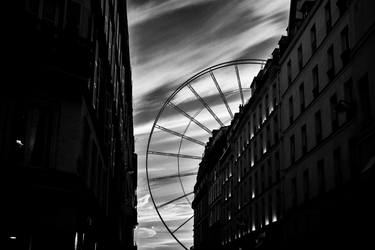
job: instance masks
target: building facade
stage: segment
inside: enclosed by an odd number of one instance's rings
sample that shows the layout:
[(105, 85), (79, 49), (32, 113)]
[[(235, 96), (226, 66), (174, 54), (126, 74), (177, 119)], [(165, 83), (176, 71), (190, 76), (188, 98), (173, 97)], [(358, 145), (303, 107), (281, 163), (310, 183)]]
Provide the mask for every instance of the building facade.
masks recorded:
[(131, 73), (129, 58), (126, 1), (106, 0), (99, 1), (83, 0), (25, 0), (14, 3), (8, 8), (10, 13), (17, 13), (17, 18), (7, 30), (9, 39), (6, 56), (6, 79), (13, 79), (0, 91), (0, 155), (6, 192), (4, 204), (6, 209), (2, 233), (8, 249), (136, 249), (133, 237), (134, 229), (137, 223), (136, 202), (137, 168), (137, 158), (134, 152)]
[[(361, 197), (373, 193), (363, 187), (371, 183), (364, 181), (366, 176), (373, 178), (375, 150), (374, 109), (375, 83), (375, 65), (372, 61), (375, 55), (374, 30), (375, 20), (374, 16), (375, 6), (374, 1), (338, 1), (326, 0), (324, 1), (292, 1), (288, 32), (288, 44), (280, 59), (281, 127), (283, 138), (283, 153), (282, 168), (285, 174), (284, 183), (285, 216), (284, 229), (287, 248), (315, 248), (322, 245), (334, 247), (353, 245), (357, 248), (365, 241), (369, 242), (368, 233), (364, 230), (373, 218), (370, 203)], [(358, 242), (357, 237), (363, 239)]]
[[(325, 0), (306, 1), (300, 0), (291, 0), (288, 34), (280, 39), (279, 48), (274, 50), (273, 56), (254, 79), (251, 86), (252, 95), (249, 101), (240, 111), (226, 130), (227, 142), (218, 161), (213, 163), (220, 169), (218, 178), (223, 182), (217, 199), (221, 200), (220, 219), (216, 225), (220, 225), (220, 237), (222, 249), (312, 249), (324, 246), (331, 247), (362, 247), (371, 243), (371, 232), (367, 230), (374, 222), (372, 199), (374, 195), (375, 135), (374, 115), (375, 111), (375, 64), (371, 61), (375, 54), (375, 16), (375, 1)], [(199, 207), (200, 199), (194, 199), (194, 207)], [(201, 176), (197, 181), (196, 187), (205, 179)], [(199, 238), (199, 231), (194, 231), (194, 237)], [(196, 244), (194, 249), (205, 249)], [(210, 231), (210, 224), (206, 222), (206, 228)]]
[[(215, 245), (215, 249), (240, 249), (254, 248), (259, 245), (276, 246), (280, 236), (276, 233), (280, 228), (278, 221), (282, 215), (281, 205), (280, 166), (280, 154), (279, 149), (280, 129), (278, 73), (279, 69), (278, 65), (279, 49), (273, 51), (273, 58), (268, 60), (265, 66), (254, 79), (251, 88), (251, 98), (247, 104), (240, 107), (240, 112), (236, 114), (230, 125), (220, 129), (221, 137), (225, 137), (222, 144), (216, 144), (214, 150), (211, 149), (211, 141), (218, 141), (213, 137), (208, 144), (198, 174), (193, 205), (195, 218), (194, 229), (194, 249), (209, 249), (206, 247)], [(214, 156), (208, 152), (214, 151)], [(207, 201), (203, 200), (206, 194)]]
[(219, 130), (214, 130), (213, 134), (205, 148), (205, 154), (199, 168), (197, 177), (199, 185), (194, 186), (195, 199), (191, 205), (196, 213), (194, 217), (194, 242), (194, 246), (198, 249), (210, 249), (208, 248), (216, 249), (220, 248), (220, 214), (222, 203), (221, 197), (220, 195), (222, 187), (221, 178), (219, 178), (221, 169), (220, 170), (219, 160), (222, 150), (226, 144), (226, 133), (227, 127), (224, 127)]

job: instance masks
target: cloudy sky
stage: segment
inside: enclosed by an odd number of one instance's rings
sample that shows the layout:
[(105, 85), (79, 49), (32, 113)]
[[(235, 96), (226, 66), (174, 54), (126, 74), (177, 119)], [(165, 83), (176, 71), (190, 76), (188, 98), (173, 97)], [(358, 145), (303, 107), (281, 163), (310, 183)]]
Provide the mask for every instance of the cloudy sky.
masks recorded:
[[(180, 84), (204, 68), (223, 62), (239, 59), (252, 58), (267, 59), (279, 40), (280, 36), (286, 34), (289, 4), (290, 0), (128, 0), (128, 11), (131, 59), (133, 79), (134, 120), (135, 126), (136, 151), (139, 159), (138, 206), (139, 224), (136, 235), (139, 250), (154, 249), (181, 249), (161, 223), (153, 207), (147, 187), (145, 165), (145, 155), (148, 137), (156, 115), (164, 102)], [(152, 155), (149, 159), (150, 179), (154, 197), (159, 205), (183, 195), (177, 176), (177, 164), (180, 164), (185, 191), (190, 193), (194, 184), (198, 160), (182, 159), (178, 162), (174, 158)], [(184, 142), (183, 146), (177, 138), (159, 130), (153, 134), (150, 148), (154, 150), (176, 153), (176, 148), (180, 147), (181, 153), (200, 156), (204, 148), (194, 143)], [(188, 119), (168, 109), (163, 112), (158, 124), (178, 132), (183, 133), (205, 142), (208, 137), (207, 133), (193, 124), (187, 129)], [(192, 195), (162, 207), (160, 212), (169, 227), (174, 230), (192, 215), (191, 205)], [(219, 126), (206, 110), (200, 108), (191, 92), (183, 90), (172, 100), (192, 116), (195, 115), (211, 129)], [(201, 83), (207, 80), (202, 78), (200, 83), (195, 83), (196, 90), (207, 101), (222, 120), (228, 123), (228, 112), (216, 100), (220, 98), (214, 85)], [(224, 92), (231, 92), (235, 75), (233, 69), (224, 70), (214, 73)], [(187, 247), (192, 244), (192, 219), (177, 231), (176, 235)], [(249, 85), (253, 76), (260, 68), (255, 66), (240, 69), (244, 89)], [(234, 112), (240, 96), (227, 94), (227, 99)]]

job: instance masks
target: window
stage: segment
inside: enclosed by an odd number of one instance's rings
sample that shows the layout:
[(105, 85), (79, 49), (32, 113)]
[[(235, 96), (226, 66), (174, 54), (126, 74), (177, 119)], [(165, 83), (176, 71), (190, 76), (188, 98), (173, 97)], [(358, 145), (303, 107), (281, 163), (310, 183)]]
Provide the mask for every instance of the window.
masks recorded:
[(272, 87), (272, 91), (273, 103), (273, 107), (277, 106), (276, 105), (277, 98), (276, 100), (277, 96), (276, 89), (276, 84), (274, 83)]
[(255, 205), (255, 219), (254, 217), (256, 228), (255, 226), (254, 231), (257, 227), (258, 229), (260, 225), (259, 210), (258, 206), (259, 208), (258, 201)]
[(328, 65), (327, 75), (330, 81), (332, 81), (335, 75), (335, 71), (334, 54), (334, 49), (332, 44), (327, 51), (327, 55)]
[(261, 201), (261, 228), (265, 223), (265, 216), (266, 212), (265, 207), (265, 201), (264, 197)]
[(256, 171), (255, 174), (255, 184), (254, 182), (255, 188), (255, 195), (258, 195), (259, 193), (259, 184), (258, 179), (259, 181), (258, 175), (258, 171)]
[(318, 65), (316, 65), (313, 69), (312, 73), (313, 83), (313, 97), (316, 98), (318, 96), (319, 92), (319, 80)]
[(306, 124), (304, 124), (301, 128), (301, 136), (302, 152), (304, 154), (306, 154), (307, 150), (307, 131)]
[(272, 166), (271, 157), (269, 157), (267, 161), (268, 173), (268, 186), (270, 186), (271, 185), (273, 181), (272, 180), (273, 173), (272, 172)]
[(266, 130), (266, 138), (267, 140), (266, 144), (267, 150), (271, 147), (271, 131), (270, 124), (268, 124)]
[(253, 132), (255, 135), (256, 130), (257, 131), (256, 116), (256, 112), (254, 112), (253, 115), (253, 123), (252, 121), (253, 127)]
[(70, 31), (74, 33), (78, 33), (81, 19), (81, 5), (78, 3), (74, 1), (69, 1), (68, 5), (67, 18), (67, 27)]
[(273, 119), (273, 125), (274, 137), (274, 141), (275, 143), (278, 142), (279, 138), (278, 127), (278, 117), (275, 113), (275, 115)]
[(318, 186), (318, 194), (322, 194), (324, 193), (326, 188), (325, 185), (325, 172), (324, 159), (322, 159), (317, 162)]
[(302, 113), (305, 109), (305, 97), (304, 84), (303, 81), (299, 87), (299, 91), (300, 103), (300, 112)]
[(260, 103), (258, 109), (258, 115), (259, 125), (258, 123), (259, 127), (262, 123), (262, 103)]
[(263, 137), (263, 133), (264, 132), (260, 133), (260, 137), (261, 149), (262, 152), (260, 152), (261, 155), (266, 153), (267, 152), (266, 143), (266, 139), (268, 139)]
[(292, 165), (295, 161), (295, 137), (293, 134), (290, 138), (290, 161)]
[(265, 167), (263, 164), (261, 167), (261, 191), (264, 192), (265, 188), (266, 175), (265, 174)]
[(274, 156), (275, 156), (274, 161), (275, 166), (276, 180), (279, 180), (280, 178), (280, 161), (279, 152), (276, 152)]
[(292, 207), (296, 207), (297, 205), (298, 198), (297, 195), (297, 178), (295, 177), (293, 177), (291, 181), (291, 195), (292, 203)]
[(97, 102), (96, 97), (97, 99), (97, 95), (98, 87), (97, 89), (99, 78), (99, 69), (98, 65), (99, 55), (99, 45), (98, 40), (96, 40), (95, 53), (94, 70), (93, 82), (92, 91), (92, 104), (94, 109), (96, 108), (96, 104)]
[(309, 172), (307, 168), (305, 171), (304, 169), (303, 176), (303, 184), (304, 200), (305, 202), (308, 201), (310, 193), (309, 178)]
[(84, 120), (83, 135), (83, 139), (82, 154), (84, 163), (82, 169), (80, 169), (80, 173), (84, 179), (87, 179), (88, 177), (88, 172), (89, 152), (90, 134), (90, 130), (89, 125), (86, 119)]
[(346, 108), (346, 120), (348, 120), (352, 118), (354, 113), (353, 111), (354, 105), (353, 100), (353, 96), (352, 92), (353, 90), (353, 86), (352, 79), (350, 79), (344, 83), (344, 96), (346, 104), (350, 106)]
[(30, 103), (27, 107), (25, 106), (17, 107), (13, 113), (11, 128), (12, 126), (12, 130), (10, 137), (11, 139), (10, 151), (11, 157), (15, 162), (16, 164), (27, 165), (34, 167), (49, 167), (50, 146), (52, 134), (52, 117), (50, 109), (46, 106), (34, 106)]
[(281, 202), (282, 204), (281, 197), (281, 190), (278, 188), (276, 191), (276, 212), (277, 218), (279, 218), (281, 214)]
[(333, 161), (335, 176), (335, 182), (336, 186), (338, 186), (342, 184), (342, 179), (343, 179), (341, 167), (341, 149), (342, 148), (338, 147), (333, 151)]
[(104, 6), (104, 0), (101, 0), (101, 8), (103, 12)]
[(250, 133), (251, 129), (250, 124), (250, 120), (251, 119), (247, 118), (248, 122), (247, 121), (246, 132), (246, 136), (247, 140), (246, 138), (247, 143), (249, 143), (249, 139), (251, 139), (250, 135), (251, 131)]
[(348, 26), (346, 26), (341, 32), (341, 56), (342, 62), (344, 66), (349, 62), (350, 56), (350, 48), (349, 39)]
[(303, 56), (302, 45), (299, 45), (298, 50), (298, 63), (299, 71), (301, 71), (303, 67)]
[(267, 93), (265, 96), (265, 111), (267, 117), (269, 114), (269, 97)]
[(55, 23), (56, 16), (57, 10), (57, 1), (55, 0), (44, 0), (43, 3), (43, 18), (52, 22), (53, 23)]
[(291, 64), (291, 60), (289, 60), (287, 64), (287, 76), (288, 86), (291, 84), (292, 80)]
[(34, 14), (38, 15), (39, 12), (40, 0), (29, 0), (28, 3), (28, 7), (30, 11)]
[(331, 120), (332, 132), (333, 132), (337, 129), (339, 124), (338, 123), (338, 114), (336, 110), (337, 104), (337, 95), (335, 94), (331, 96), (330, 101), (331, 116)]
[(96, 188), (97, 182), (96, 184), (97, 176), (97, 162), (98, 158), (97, 153), (97, 148), (95, 143), (92, 143), (91, 158), (91, 165), (90, 167), (91, 171), (90, 186), (94, 191)]
[(102, 202), (103, 198), (103, 176), (104, 178), (103, 174), (104, 172), (102, 168), (102, 163), (101, 159), (99, 159), (98, 164), (98, 173), (96, 183), (97, 183), (96, 192), (99, 197), (100, 202)]
[(38, 109), (33, 109), (31, 114), (28, 115), (33, 117), (30, 120), (29, 129), (30, 129), (29, 133), (33, 133), (34, 135), (28, 134), (28, 138), (31, 141), (27, 143), (28, 145), (27, 149), (32, 151), (28, 153), (30, 154), (29, 159), (25, 159), (30, 161), (28, 162), (32, 165), (41, 167), (42, 166), (48, 166), (48, 159), (50, 147), (51, 131), (51, 115), (48, 110), (48, 108), (36, 108)]
[(241, 135), (240, 138), (238, 148), (238, 154), (240, 155), (242, 151), (243, 147), (243, 140)]
[[(245, 194), (249, 193), (249, 190), (248, 183), (247, 179), (245, 179), (244, 186), (245, 192), (243, 193), (244, 197), (244, 202), (247, 203), (248, 201), (248, 196)], [(218, 194), (215, 196), (218, 197)]]
[(364, 120), (369, 120), (371, 117), (371, 107), (369, 87), (368, 75), (366, 73), (359, 81), (359, 87), (358, 85), (359, 90), (360, 102), (360, 107), (362, 115)]
[(357, 161), (357, 142), (355, 138), (354, 137), (350, 137), (348, 141), (348, 150), (349, 154), (347, 160), (348, 158), (348, 163), (349, 165), (351, 178), (358, 176), (361, 170), (358, 166)]
[(337, 0), (336, 3), (337, 6), (339, 10), (340, 14), (340, 16), (343, 15), (343, 14), (347, 9), (350, 3), (350, 1), (348, 0)]
[(301, 10), (303, 18), (303, 19), (307, 18), (307, 17), (309, 14), (311, 10), (314, 5), (314, 1), (304, 1), (302, 5), (301, 6)]
[(313, 53), (314, 53), (317, 47), (317, 41), (316, 32), (316, 28), (315, 23), (310, 30), (311, 47), (312, 54)]
[(322, 138), (322, 123), (321, 116), (321, 112), (320, 110), (315, 113), (315, 132), (316, 142), (317, 144), (321, 142)]
[(268, 223), (272, 221), (272, 195), (271, 192), (268, 196)]
[(105, 6), (105, 16), (104, 14), (105, 19), (104, 28), (104, 32), (106, 36), (105, 36), (107, 41), (108, 37), (108, 31), (109, 21), (108, 23), (109, 15), (109, 1), (106, 0), (105, 3), (106, 3)]
[(325, 6), (325, 14), (326, 30), (327, 34), (328, 34), (332, 27), (332, 23), (331, 6), (331, 1), (328, 1), (326, 5)]
[(255, 193), (252, 179), (252, 176), (250, 176), (249, 179), (249, 185), (251, 198), (253, 198), (255, 197), (254, 193), (255, 195), (254, 191)]
[(292, 124), (294, 119), (294, 112), (293, 101), (293, 97), (292, 95), (289, 99), (289, 124)]
[(255, 158), (254, 157), (254, 147), (251, 148), (251, 146), (249, 150), (251, 150), (250, 155), (251, 159), (250, 160), (250, 167), (253, 167), (254, 165)]
[(25, 153), (26, 138), (27, 118), (27, 113), (25, 109), (23, 108), (17, 108), (14, 112), (13, 117), (12, 132), (11, 141), (12, 139), (11, 150), (12, 158), (18, 163), (24, 163)]

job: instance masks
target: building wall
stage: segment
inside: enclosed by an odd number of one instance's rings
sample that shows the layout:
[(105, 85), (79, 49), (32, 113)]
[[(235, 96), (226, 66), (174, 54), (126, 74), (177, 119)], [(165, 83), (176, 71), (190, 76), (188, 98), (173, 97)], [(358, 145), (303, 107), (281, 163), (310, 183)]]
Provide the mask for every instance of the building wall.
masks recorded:
[[(320, 228), (330, 227), (332, 231), (330, 239), (323, 237), (330, 244), (339, 238), (341, 221), (334, 216), (330, 219), (326, 220), (324, 216), (318, 216), (323, 205), (326, 209), (325, 216), (329, 216), (331, 210), (340, 209), (339, 195), (331, 197), (332, 202), (323, 202), (332, 192), (339, 193), (343, 191), (346, 186), (351, 184), (374, 154), (373, 150), (367, 153), (365, 157), (358, 157), (362, 164), (353, 160), (356, 156), (356, 142), (361, 136), (362, 129), (368, 131), (367, 136), (373, 136), (374, 130), (373, 124), (364, 121), (372, 120), (374, 103), (370, 102), (365, 104), (366, 108), (361, 108), (365, 99), (375, 94), (371, 83), (373, 79), (372, 73), (373, 65), (370, 61), (374, 53), (373, 39), (374, 35), (374, 18), (365, 13), (373, 12), (374, 6), (371, 1), (348, 1), (348, 8), (344, 13), (340, 13), (335, 1), (316, 1), (309, 15), (302, 23), (299, 31), (290, 37), (290, 44), (280, 61), (280, 84), (282, 99), (281, 109), (283, 141), (283, 153), (285, 157), (282, 165), (285, 172), (285, 210), (288, 216), (285, 222), (287, 245), (294, 246), (311, 242), (318, 244), (318, 239), (325, 231)], [(317, 42), (316, 49), (311, 48), (311, 31), (312, 26), (316, 27)], [(318, 68), (319, 91), (314, 95), (314, 70)], [(345, 59), (344, 35), (346, 31), (348, 35), (349, 47), (349, 58)], [(363, 77), (367, 78), (368, 93), (361, 94), (360, 87)], [(303, 47), (303, 67), (298, 66), (298, 46)], [(305, 109), (301, 111), (301, 84), (304, 84)], [(328, 4), (332, 18), (330, 28), (327, 30), (327, 8)], [(303, 136), (302, 126), (306, 126), (306, 135)], [(303, 141), (307, 141), (306, 149), (303, 151)], [(288, 64), (291, 65), (291, 73), (288, 72)], [(330, 61), (330, 47), (333, 53)], [(317, 135), (321, 129), (321, 136)], [(343, 110), (341, 105), (346, 106)]]
[[(374, 65), (371, 60), (374, 56), (374, 16), (370, 16), (375, 10), (373, 1), (316, 0), (312, 1), (291, 1), (291, 10), (287, 37), (282, 37), (279, 43), (280, 48), (275, 50), (273, 56), (254, 79), (251, 87), (253, 96), (234, 118), (226, 133), (227, 143), (218, 163), (222, 182), (221, 204), (221, 243), (223, 249), (272, 249), (276, 247), (292, 249), (312, 249), (323, 245), (332, 247), (351, 246), (364, 246), (372, 238), (364, 228), (373, 224), (372, 207), (368, 199), (372, 194), (375, 154), (375, 130), (374, 119), (375, 105)], [(198, 186), (204, 179), (204, 175), (196, 181)], [(199, 231), (194, 231), (194, 237), (200, 237)], [(267, 102), (269, 113), (267, 117)], [(199, 200), (193, 201), (199, 205)]]
[(221, 180), (219, 173), (219, 169), (218, 160), (221, 155), (220, 151), (226, 143), (226, 138), (225, 134), (226, 128), (224, 126), (221, 130), (213, 131), (213, 135), (210, 139), (206, 146), (205, 153), (199, 168), (198, 175), (199, 183), (198, 181), (194, 188), (195, 198), (192, 204), (194, 211), (194, 245), (199, 249), (216, 248), (220, 247), (220, 238), (221, 233), (219, 224), (221, 211), (221, 198), (219, 195)]
[(13, 4), (8, 11), (17, 13), (17, 19), (9, 30), (11, 56), (6, 53), (7, 67), (6, 79), (14, 79), (1, 91), (0, 112), (0, 157), (9, 190), (5, 199), (7, 214), (5, 238), (8, 249), (135, 249), (133, 231), (137, 223), (136, 204), (137, 158), (134, 152), (131, 75), (129, 58), (126, 7), (126, 1), (94, 1), (84, 0), (48, 1), (25, 0)]
[[(357, 12), (366, 7), (371, 10), (370, 6), (364, 6), (371, 3), (353, 3), (350, 8), (342, 17), (338, 16), (339, 11), (331, 1), (317, 3), (315, 13), (306, 24), (307, 29), (299, 36), (294, 37), (292, 43), (297, 45), (302, 44), (303, 48), (310, 49), (309, 28), (314, 24), (317, 28), (317, 43), (317, 48), (314, 54), (306, 53), (303, 57), (306, 61), (301, 71), (297, 71), (297, 46), (291, 46), (281, 60), (281, 93), (283, 97), (282, 108), (282, 125), (284, 137), (284, 152), (286, 156), (283, 166), (285, 168), (294, 167), (294, 165), (311, 165), (319, 159), (328, 154), (327, 165), (332, 165), (332, 160), (327, 151), (332, 153), (335, 147), (342, 145), (342, 156), (349, 156), (348, 143), (349, 139), (357, 135), (360, 128), (359, 121), (373, 115), (373, 113), (361, 114), (359, 89), (357, 83), (366, 73), (371, 83), (371, 73), (372, 66), (368, 63), (375, 50), (370, 46), (373, 35), (366, 38), (365, 44), (360, 44), (365, 34), (359, 35), (357, 25), (364, 23), (364, 19), (356, 18), (354, 23), (349, 21)], [(347, 118), (346, 112), (337, 113), (331, 102), (334, 94), (338, 102), (345, 99), (345, 84), (349, 81), (353, 82), (350, 92), (353, 96), (353, 107), (357, 106), (352, 118)], [(345, 65), (339, 55), (342, 51), (341, 32), (348, 26), (350, 47), (352, 54), (351, 62)], [(330, 46), (334, 47), (335, 76), (330, 80), (326, 72), (328, 68), (327, 60), (327, 51)], [(332, 17), (332, 28), (327, 35), (324, 30), (325, 24), (324, 7), (327, 3), (331, 3)], [(312, 90), (313, 82), (312, 71), (317, 65), (319, 69), (319, 94), (314, 98)], [(322, 131), (321, 142), (316, 138), (317, 132), (315, 114), (320, 111), (321, 115), (321, 127)], [(304, 124), (307, 128), (307, 151), (302, 153), (302, 135), (301, 128)], [(299, 88), (303, 82), (305, 89), (305, 110), (301, 112), (300, 93)], [(350, 175), (349, 164), (342, 164), (343, 181), (348, 180)], [(290, 139), (293, 135), (295, 139), (295, 160), (297, 164), (292, 163)], [(328, 189), (333, 187), (332, 169), (328, 169), (327, 177), (330, 181), (326, 184)], [(288, 61), (292, 61), (292, 82), (288, 85)], [(289, 100), (293, 96), (293, 110), (291, 110)], [(373, 18), (367, 18), (366, 23), (373, 23)], [(337, 117), (337, 125), (333, 125), (333, 117)], [(370, 86), (368, 95), (373, 95), (373, 91)], [(291, 111), (293, 114), (294, 118), (290, 124)], [(303, 170), (298, 167), (298, 172)], [(363, 18), (367, 16), (364, 12)]]

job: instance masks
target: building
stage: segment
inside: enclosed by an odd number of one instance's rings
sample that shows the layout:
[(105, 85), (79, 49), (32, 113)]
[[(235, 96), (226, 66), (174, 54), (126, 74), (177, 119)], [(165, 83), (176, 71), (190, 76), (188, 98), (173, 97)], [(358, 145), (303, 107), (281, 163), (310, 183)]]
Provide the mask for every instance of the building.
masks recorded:
[[(374, 225), (373, 203), (375, 152), (375, 65), (372, 61), (375, 55), (375, 32), (375, 1), (343, 0), (291, 0), (288, 34), (280, 39), (279, 48), (274, 50), (273, 55), (252, 82), (252, 96), (247, 104), (241, 108), (226, 131), (226, 145), (219, 152), (223, 152), (218, 161), (211, 162), (211, 168), (204, 165), (204, 169), (221, 169), (217, 178), (222, 180), (221, 191), (216, 198), (221, 203), (220, 220), (215, 224), (221, 228), (216, 235), (220, 237), (222, 249), (313, 249), (323, 247), (340, 248), (344, 247), (363, 248), (371, 243), (372, 230), (367, 230)], [(199, 196), (194, 199), (194, 212), (196, 216), (205, 191), (200, 190)], [(204, 181), (214, 173), (209, 171), (197, 179), (197, 187), (211, 182)], [(200, 232), (195, 225), (194, 238), (201, 238)], [(212, 230), (211, 225), (206, 222), (204, 227), (208, 233)], [(193, 249), (205, 249), (196, 244)], [(210, 239), (204, 235), (203, 240)]]
[(197, 177), (197, 184), (194, 188), (195, 197), (192, 206), (195, 212), (194, 221), (194, 245), (195, 249), (218, 249), (221, 247), (220, 238), (220, 221), (222, 201), (220, 194), (222, 185), (220, 175), (220, 168), (219, 159), (222, 154), (222, 150), (226, 144), (226, 133), (227, 127), (222, 127), (221, 129), (213, 131), (213, 134), (205, 148), (205, 153), (200, 164)]
[[(279, 105), (278, 68), (279, 49), (274, 49), (273, 58), (268, 60), (265, 66), (254, 79), (251, 87), (252, 97), (246, 105), (240, 107), (240, 112), (236, 114), (229, 127), (224, 127), (219, 130), (222, 134), (216, 133), (207, 146), (200, 166), (194, 191), (195, 195), (193, 206), (195, 218), (194, 225), (194, 249), (207, 249), (213, 246), (217, 249), (250, 249), (259, 245), (271, 247), (279, 243), (280, 233), (274, 233), (281, 229), (278, 222), (282, 215), (281, 204), (279, 134)], [(224, 138), (221, 144), (217, 134)], [(217, 142), (213, 147), (211, 141)]]
[(3, 249), (136, 249), (133, 234), (137, 219), (136, 206), (137, 158), (134, 152), (131, 75), (129, 57), (126, 6), (126, 1), (106, 0), (99, 1), (85, 0), (26, 0), (13, 2), (6, 10), (13, 14), (14, 19), (4, 32), (7, 36), (4, 79), (9, 79), (2, 87), (0, 105), (0, 158), (5, 195), (2, 227)]
[[(324, 0), (326, 1), (291, 1), (291, 7), (288, 32), (288, 41), (280, 60), (281, 128), (283, 137), (282, 150), (282, 169), (284, 173), (285, 206), (284, 235), (286, 248), (315, 248), (322, 245), (334, 247), (351, 246), (358, 248), (365, 242), (370, 242), (370, 235), (364, 228), (373, 225), (370, 221), (374, 219), (372, 211), (374, 207), (370, 205), (368, 198), (374, 195), (368, 188), (373, 185), (373, 169), (375, 157), (375, 133), (374, 124), (375, 104), (374, 100), (375, 92), (375, 65), (372, 61), (375, 55), (375, 19), (373, 15), (375, 8), (375, 1)], [(371, 178), (371, 182), (363, 181), (367, 178)]]

